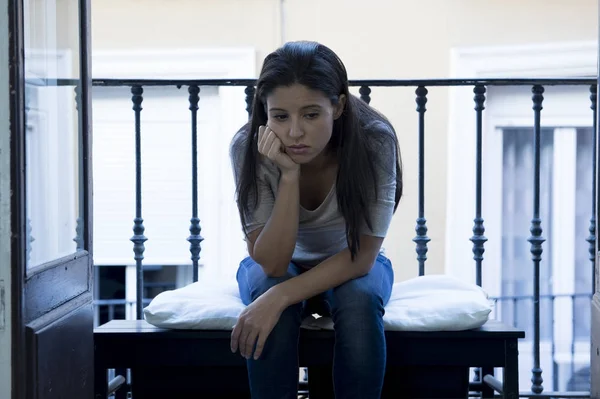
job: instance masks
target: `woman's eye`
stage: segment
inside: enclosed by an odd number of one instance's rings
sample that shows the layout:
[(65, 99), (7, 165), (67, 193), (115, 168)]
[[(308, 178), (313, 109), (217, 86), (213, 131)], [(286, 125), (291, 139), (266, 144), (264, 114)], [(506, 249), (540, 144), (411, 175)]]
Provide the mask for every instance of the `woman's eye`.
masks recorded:
[(320, 115), (317, 113), (310, 113), (305, 116), (309, 119), (314, 119), (318, 117)]
[(279, 121), (282, 121), (286, 119), (287, 117), (287, 115), (277, 115), (273, 116), (273, 118)]

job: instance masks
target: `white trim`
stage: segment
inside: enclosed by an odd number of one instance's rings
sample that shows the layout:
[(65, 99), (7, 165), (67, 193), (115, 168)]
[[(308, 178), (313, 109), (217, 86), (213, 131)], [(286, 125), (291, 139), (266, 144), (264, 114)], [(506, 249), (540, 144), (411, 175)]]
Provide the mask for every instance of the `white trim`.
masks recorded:
[(471, 78), (518, 77), (522, 78), (545, 77), (567, 77), (586, 76), (597, 77), (597, 56), (598, 43), (594, 41), (584, 41), (582, 42), (571, 42), (509, 46), (456, 48), (451, 49), (451, 77), (456, 78)]
[[(573, 243), (563, 242), (563, 237), (575, 237), (575, 219), (572, 212), (565, 212), (564, 210), (575, 210), (576, 200), (576, 168), (577, 132), (575, 128), (558, 128), (554, 130), (553, 175), (553, 197), (554, 205), (551, 211), (553, 240), (551, 259), (552, 257), (552, 286), (553, 294), (572, 294), (575, 289), (575, 277), (574, 268), (565, 267), (565, 265), (573, 264), (575, 257), (575, 249)], [(556, 338), (556, 351), (562, 353), (569, 353), (573, 336), (571, 323), (554, 323), (554, 333)], [(573, 305), (570, 297), (555, 299), (554, 314), (554, 320), (573, 320)]]
[(126, 79), (162, 79), (214, 79), (227, 78), (232, 79), (251, 78), (255, 77), (256, 51), (248, 46), (238, 48), (188, 49), (143, 50), (131, 51), (115, 50), (94, 51), (92, 58), (92, 70), (94, 79), (107, 79), (111, 78)]
[[(473, 221), (475, 206), (475, 116), (473, 110), (473, 93), (471, 87), (458, 87), (449, 89), (449, 123), (447, 157), (447, 210), (445, 258), (446, 273), (474, 283), (474, 262), (472, 258), (472, 244), (469, 240), (472, 234)], [(553, 44), (489, 47), (457, 48), (451, 50), (451, 64), (450, 77), (455, 78), (534, 77), (556, 77), (597, 76), (597, 43), (593, 41)], [(483, 264), (483, 277), (484, 287), (493, 295), (499, 294), (498, 285), (501, 280), (496, 275), (490, 276), (488, 264), (498, 263), (500, 259), (491, 259), (489, 255), (494, 245), (490, 240), (498, 238), (489, 235), (488, 218), (491, 214), (485, 209), (493, 209), (501, 204), (501, 197), (494, 194), (494, 190), (501, 189), (501, 180), (494, 180), (492, 168), (486, 168), (486, 158), (489, 154), (484, 155), (483, 173), (484, 189), (483, 196), (484, 224), (488, 238)], [(484, 148), (490, 148), (491, 142), (497, 142), (490, 130), (493, 126), (484, 110)], [(576, 124), (585, 123), (578, 119)]]

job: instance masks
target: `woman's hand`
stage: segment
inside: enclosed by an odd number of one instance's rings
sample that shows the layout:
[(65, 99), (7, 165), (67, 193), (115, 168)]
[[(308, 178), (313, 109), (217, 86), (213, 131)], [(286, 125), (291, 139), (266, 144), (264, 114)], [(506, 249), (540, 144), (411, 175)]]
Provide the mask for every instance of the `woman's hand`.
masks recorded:
[(239, 349), (242, 356), (249, 360), (256, 342), (256, 349), (254, 352), (254, 360), (258, 359), (261, 354), (268, 336), (278, 321), (284, 309), (282, 305), (284, 301), (279, 296), (275, 291), (271, 289), (263, 294), (252, 303), (241, 313), (235, 326), (232, 332), (231, 341), (231, 349), (234, 354)]
[(300, 165), (294, 162), (288, 154), (284, 152), (284, 147), (280, 139), (268, 125), (266, 126), (260, 126), (258, 133), (258, 149), (260, 153), (275, 163), (280, 169), (282, 174), (295, 173), (300, 171)]

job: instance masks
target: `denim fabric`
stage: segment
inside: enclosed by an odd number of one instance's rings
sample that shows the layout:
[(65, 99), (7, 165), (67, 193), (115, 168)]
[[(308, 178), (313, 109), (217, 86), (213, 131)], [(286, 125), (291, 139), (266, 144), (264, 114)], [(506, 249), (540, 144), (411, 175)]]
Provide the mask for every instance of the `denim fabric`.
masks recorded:
[[(384, 308), (390, 297), (394, 277), (391, 262), (384, 256), (379, 254), (370, 272), (364, 276), (347, 282), (316, 297), (292, 306), (285, 310), (267, 340), (261, 357), (257, 360), (249, 359), (247, 362), (252, 399), (280, 399), (297, 398), (298, 372), (298, 340), (301, 321), (307, 314), (316, 313), (333, 318), (335, 331), (335, 341), (333, 365), (333, 378), (336, 397), (346, 399), (379, 399), (384, 379), (386, 359), (386, 347), (383, 323)], [(287, 274), (279, 278), (267, 277), (260, 266), (248, 257), (242, 261), (237, 273), (237, 279), (242, 300), (247, 306), (270, 288), (279, 283), (298, 275), (304, 271), (293, 263), (289, 265)]]

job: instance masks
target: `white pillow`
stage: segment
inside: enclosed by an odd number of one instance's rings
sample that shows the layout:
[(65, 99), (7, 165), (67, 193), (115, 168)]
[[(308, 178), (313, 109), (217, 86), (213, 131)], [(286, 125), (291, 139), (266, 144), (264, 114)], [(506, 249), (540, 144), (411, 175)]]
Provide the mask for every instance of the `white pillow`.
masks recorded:
[[(492, 309), (492, 305), (485, 291), (477, 286), (446, 275), (432, 275), (418, 277), (402, 282), (394, 284), (391, 297), (385, 308), (384, 325), (385, 330), (438, 331), (456, 331), (476, 328), (485, 324)], [(206, 329), (231, 330), (235, 324), (239, 315), (245, 307), (240, 298), (236, 282), (209, 284), (197, 282), (179, 289), (164, 292), (156, 296), (144, 310), (145, 319), (156, 327), (178, 329)], [(329, 317), (314, 318), (310, 317), (303, 321), (303, 328), (322, 329), (333, 329), (333, 323)]]
[(236, 323), (240, 314), (245, 307), (240, 298), (237, 283), (233, 282), (216, 282), (206, 283), (196, 282), (182, 288), (163, 292), (157, 295), (144, 310), (144, 315), (147, 322), (161, 328), (182, 329), (196, 329), (231, 330)]

